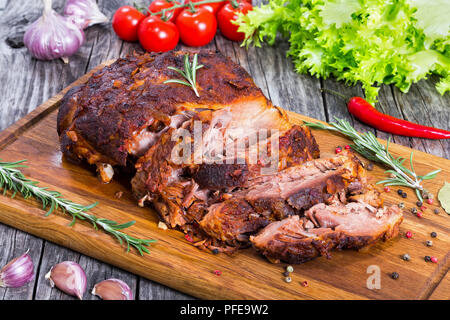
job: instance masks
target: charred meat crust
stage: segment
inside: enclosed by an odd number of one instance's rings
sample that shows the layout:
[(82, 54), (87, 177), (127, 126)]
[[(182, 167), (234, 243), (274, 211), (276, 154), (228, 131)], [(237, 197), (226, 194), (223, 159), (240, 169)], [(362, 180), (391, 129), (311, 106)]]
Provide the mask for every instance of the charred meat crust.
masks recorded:
[(198, 55), (199, 63), (203, 64), (202, 72), (198, 72), (197, 82), (200, 99), (188, 87), (176, 84), (162, 84), (165, 80), (179, 77), (179, 75), (166, 67), (173, 66), (183, 69), (184, 51), (157, 54), (148, 54), (131, 56), (121, 59), (97, 72), (85, 84), (69, 91), (64, 98), (58, 114), (58, 132), (61, 138), (61, 147), (63, 152), (72, 157), (77, 156), (82, 158), (87, 155), (77, 154), (75, 146), (83, 140), (95, 150), (103, 160), (108, 159), (111, 164), (125, 165), (128, 153), (128, 145), (135, 132), (148, 125), (150, 119), (157, 119), (168, 125), (169, 117), (177, 112), (181, 105), (195, 104), (209, 106), (229, 104), (241, 96), (263, 96), (261, 90), (255, 86), (252, 79), (244, 69), (219, 53), (208, 51), (200, 51)]

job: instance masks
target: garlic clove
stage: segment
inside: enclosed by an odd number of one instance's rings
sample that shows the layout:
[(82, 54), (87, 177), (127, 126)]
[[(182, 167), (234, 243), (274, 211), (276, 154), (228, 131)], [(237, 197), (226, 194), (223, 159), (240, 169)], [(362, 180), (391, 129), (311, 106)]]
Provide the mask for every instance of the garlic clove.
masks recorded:
[(27, 252), (20, 256), (12, 260), (0, 270), (0, 287), (8, 287), (17, 288), (22, 286), (31, 281), (34, 277), (34, 265), (32, 260), (27, 251)]
[(112, 279), (108, 279), (96, 284), (92, 290), (92, 294), (98, 296), (104, 300), (133, 300), (133, 294), (129, 286), (124, 282), (118, 279)]
[(84, 29), (95, 24), (108, 22), (109, 19), (101, 12), (96, 1), (94, 0), (67, 0), (64, 9), (64, 15), (73, 19), (74, 23), (81, 29)]
[(50, 271), (44, 277), (49, 280), (52, 287), (56, 286), (60, 290), (70, 295), (77, 297), (81, 300), (85, 292), (87, 283), (86, 276), (84, 271), (80, 265), (74, 262), (70, 261), (65, 261), (52, 267)]

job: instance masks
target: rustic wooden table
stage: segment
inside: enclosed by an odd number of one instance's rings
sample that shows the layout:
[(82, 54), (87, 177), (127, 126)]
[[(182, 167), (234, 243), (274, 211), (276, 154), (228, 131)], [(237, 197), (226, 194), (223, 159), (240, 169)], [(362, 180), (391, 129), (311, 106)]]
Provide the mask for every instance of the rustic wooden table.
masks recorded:
[[(68, 65), (59, 61), (45, 62), (32, 59), (21, 41), (25, 28), (41, 14), (42, 6), (41, 1), (11, 0), (0, 0), (0, 101), (0, 131), (6, 128), (41, 104), (88, 71), (104, 61), (124, 56), (136, 50), (141, 50), (138, 44), (123, 42), (116, 37), (110, 25), (95, 26), (86, 30), (86, 42)], [(256, 83), (275, 104), (296, 112), (322, 120), (331, 120), (335, 117), (348, 118), (358, 130), (362, 131), (373, 130), (379, 138), (387, 139), (390, 135), (372, 129), (355, 120), (347, 113), (345, 103), (331, 96), (321, 93), (320, 88), (334, 89), (347, 95), (363, 95), (360, 86), (348, 87), (333, 80), (322, 80), (294, 73), (292, 64), (285, 56), (287, 43), (280, 41), (273, 47), (242, 49), (238, 44), (226, 40), (218, 34), (208, 48), (220, 51), (242, 65), (254, 78)], [(0, 288), (0, 300), (25, 299), (73, 299), (59, 291), (50, 287), (44, 276), (53, 265), (64, 260), (76, 261), (81, 264), (89, 275), (88, 288), (92, 288), (93, 284), (107, 278), (114, 277), (124, 280), (131, 286), (137, 299), (193, 299), (186, 295), (49, 242), (4, 225), (0, 225), (0, 266), (29, 249), (35, 265), (36, 278), (29, 284), (19, 289), (10, 289)], [(378, 108), (382, 111), (397, 117), (427, 125), (450, 129), (450, 95), (441, 96), (435, 91), (432, 78), (413, 86), (408, 94), (403, 94), (394, 87), (386, 86), (381, 89)], [(394, 136), (390, 136), (394, 142), (450, 159), (450, 141), (434, 141)], [(98, 0), (101, 10), (110, 18), (118, 7), (134, 2), (130, 0)], [(58, 12), (62, 11), (65, 0), (55, 0), (53, 6)], [(85, 294), (86, 299), (98, 299), (91, 295)]]

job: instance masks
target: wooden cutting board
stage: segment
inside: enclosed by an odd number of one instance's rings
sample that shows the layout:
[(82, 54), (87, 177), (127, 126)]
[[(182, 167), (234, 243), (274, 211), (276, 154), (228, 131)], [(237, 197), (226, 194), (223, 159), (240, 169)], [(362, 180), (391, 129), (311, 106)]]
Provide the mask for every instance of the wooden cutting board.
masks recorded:
[[(425, 299), (429, 298), (450, 299), (450, 285), (447, 272), (450, 264), (450, 217), (440, 208), (440, 215), (432, 212), (436, 205), (427, 205), (423, 218), (419, 219), (409, 212), (417, 200), (412, 190), (407, 190), (408, 196), (405, 200), (398, 196), (394, 187), (390, 193), (384, 193), (387, 203), (405, 202), (404, 221), (401, 226), (399, 238), (383, 243), (378, 243), (364, 252), (348, 251), (334, 252), (330, 261), (323, 257), (295, 267), (291, 283), (285, 283), (283, 275), (285, 264), (271, 264), (251, 248), (243, 250), (231, 257), (223, 254), (215, 255), (199, 250), (186, 241), (182, 232), (174, 230), (162, 230), (157, 227), (158, 217), (151, 209), (138, 207), (131, 193), (129, 185), (115, 181), (107, 185), (101, 184), (93, 171), (86, 167), (75, 165), (65, 160), (60, 151), (56, 127), (56, 117), (60, 101), (67, 90), (86, 81), (91, 74), (103, 66), (99, 66), (9, 128), (0, 133), (0, 158), (6, 161), (28, 160), (29, 167), (22, 170), (26, 176), (51, 189), (59, 191), (67, 198), (82, 204), (99, 203), (91, 212), (97, 216), (121, 222), (136, 220), (136, 224), (126, 231), (138, 237), (158, 240), (150, 247), (151, 254), (141, 256), (133, 251), (128, 253), (115, 239), (101, 231), (96, 231), (86, 222), (77, 222), (74, 227), (69, 227), (70, 218), (59, 211), (46, 218), (37, 201), (0, 196), (0, 222), (41, 237), (199, 298), (214, 299)], [(436, 179), (425, 182), (426, 188), (436, 194), (445, 181), (450, 181), (450, 161), (415, 150), (415, 170), (421, 174), (440, 168), (441, 172)], [(333, 152), (336, 146), (348, 144), (348, 140), (336, 134), (313, 130), (323, 154)], [(371, 265), (380, 269), (380, 289), (367, 289), (367, 279), (374, 273), (366, 273)], [(390, 150), (394, 155), (408, 157), (412, 149), (391, 143)], [(375, 182), (385, 178), (384, 170), (376, 165), (371, 174)], [(288, 113), (293, 123), (300, 123), (304, 120), (315, 120), (295, 113)], [(433, 230), (438, 234), (430, 248), (425, 245)], [(426, 255), (438, 257), (438, 264), (423, 261)], [(406, 252), (412, 257), (410, 262), (403, 261), (400, 256)], [(396, 280), (390, 279), (390, 274), (395, 271), (401, 276)], [(404, 235), (409, 229), (414, 236), (407, 240)], [(122, 198), (117, 199), (114, 194), (119, 191), (123, 192)], [(214, 270), (221, 270), (221, 276), (214, 274)], [(302, 286), (304, 281), (308, 281), (308, 287)]]

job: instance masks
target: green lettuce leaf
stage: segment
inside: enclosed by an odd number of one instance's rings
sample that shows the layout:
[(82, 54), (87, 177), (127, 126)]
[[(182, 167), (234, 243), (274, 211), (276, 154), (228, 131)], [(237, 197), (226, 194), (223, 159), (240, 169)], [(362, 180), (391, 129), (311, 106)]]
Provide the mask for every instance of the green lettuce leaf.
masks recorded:
[(436, 87), (441, 94), (449, 91), (450, 65), (450, 40), (449, 31), (450, 25), (448, 0), (269, 0), (269, 2), (238, 18), (239, 30), (247, 34), (243, 44), (259, 46), (264, 42), (273, 45), (278, 36), (286, 38), (291, 46), (287, 54), (293, 61), (297, 72), (325, 78), (332, 76), (349, 84), (361, 83), (368, 101), (375, 103), (380, 84), (395, 84), (402, 92), (407, 92), (412, 84), (426, 78), (429, 74), (434, 73), (440, 77)]

